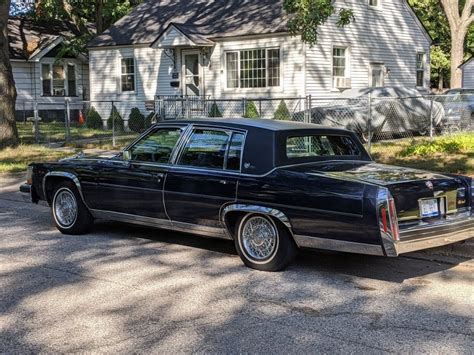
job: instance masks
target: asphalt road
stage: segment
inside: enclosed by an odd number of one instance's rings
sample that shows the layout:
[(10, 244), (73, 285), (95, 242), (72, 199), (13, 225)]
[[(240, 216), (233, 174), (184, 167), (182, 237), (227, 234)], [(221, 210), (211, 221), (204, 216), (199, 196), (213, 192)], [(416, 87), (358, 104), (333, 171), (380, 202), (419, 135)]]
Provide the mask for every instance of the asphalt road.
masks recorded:
[(472, 240), (463, 244), (393, 259), (326, 252), (303, 252), (288, 270), (278, 273), (257, 272), (242, 265), (230, 242), (200, 238), (182, 234), (99, 221), (93, 233), (79, 237), (65, 236), (54, 230), (48, 208), (24, 203), (15, 191), (19, 181), (0, 177), (0, 233), (0, 353), (51, 352), (120, 352), (283, 353), (291, 352), (358, 353), (472, 353), (474, 348), (474, 246)]

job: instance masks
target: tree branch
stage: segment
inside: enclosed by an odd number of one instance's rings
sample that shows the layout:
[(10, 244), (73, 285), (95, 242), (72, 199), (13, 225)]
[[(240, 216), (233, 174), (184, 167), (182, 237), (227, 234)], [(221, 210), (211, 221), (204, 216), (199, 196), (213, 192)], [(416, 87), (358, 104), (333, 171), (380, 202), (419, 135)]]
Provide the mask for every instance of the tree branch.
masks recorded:
[(474, 18), (474, 14), (472, 14), (472, 12), (474, 4), (474, 0), (468, 0), (465, 5), (463, 9), (461, 19), (462, 17), (462, 22), (469, 26), (470, 23), (472, 23), (472, 18)]
[(457, 25), (459, 21), (459, 4), (458, 0), (440, 0), (441, 5), (444, 9), (445, 13), (451, 28), (456, 28)]

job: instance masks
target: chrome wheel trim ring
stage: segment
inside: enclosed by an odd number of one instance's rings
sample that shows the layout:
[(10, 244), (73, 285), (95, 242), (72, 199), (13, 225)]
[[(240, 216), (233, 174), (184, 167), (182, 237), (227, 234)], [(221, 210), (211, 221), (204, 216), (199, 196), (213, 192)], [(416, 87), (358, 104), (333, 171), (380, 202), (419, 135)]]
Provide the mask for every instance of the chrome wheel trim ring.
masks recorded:
[(277, 227), (272, 219), (261, 215), (251, 214), (245, 217), (239, 227), (238, 240), (240, 248), (247, 259), (256, 264), (265, 264), (270, 262), (275, 257), (279, 244), (279, 235)]
[(61, 188), (56, 191), (53, 201), (53, 216), (56, 222), (60, 227), (64, 229), (68, 229), (72, 227), (75, 223), (77, 219), (78, 213), (78, 207), (75, 195), (70, 189), (66, 188)]

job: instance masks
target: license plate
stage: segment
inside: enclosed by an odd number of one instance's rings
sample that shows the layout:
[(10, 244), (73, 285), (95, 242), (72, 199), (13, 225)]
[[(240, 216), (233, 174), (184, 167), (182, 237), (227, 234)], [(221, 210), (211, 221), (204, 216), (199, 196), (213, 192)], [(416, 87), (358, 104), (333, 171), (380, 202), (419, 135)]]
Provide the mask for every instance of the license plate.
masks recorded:
[(436, 199), (424, 199), (426, 200), (421, 200), (420, 206), (421, 210), (421, 217), (424, 218), (435, 217), (439, 216), (439, 209), (438, 200)]

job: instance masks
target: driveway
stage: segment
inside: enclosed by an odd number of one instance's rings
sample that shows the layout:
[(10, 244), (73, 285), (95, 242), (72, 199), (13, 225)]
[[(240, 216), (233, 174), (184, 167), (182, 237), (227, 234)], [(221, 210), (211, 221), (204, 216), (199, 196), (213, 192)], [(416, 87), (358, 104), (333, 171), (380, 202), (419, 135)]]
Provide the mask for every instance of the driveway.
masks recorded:
[(140, 352), (285, 353), (289, 352), (360, 353), (397, 352), (471, 353), (474, 348), (474, 244), (472, 240), (463, 244), (405, 256), (396, 259), (326, 252), (303, 252), (288, 270), (278, 273), (257, 272), (242, 266), (231, 242), (201, 238), (173, 232), (134, 227), (108, 222), (97, 222), (94, 232), (85, 236), (64, 236), (54, 229), (47, 208), (22, 202), (16, 190), (22, 178), (0, 176), (0, 353), (49, 352)]

